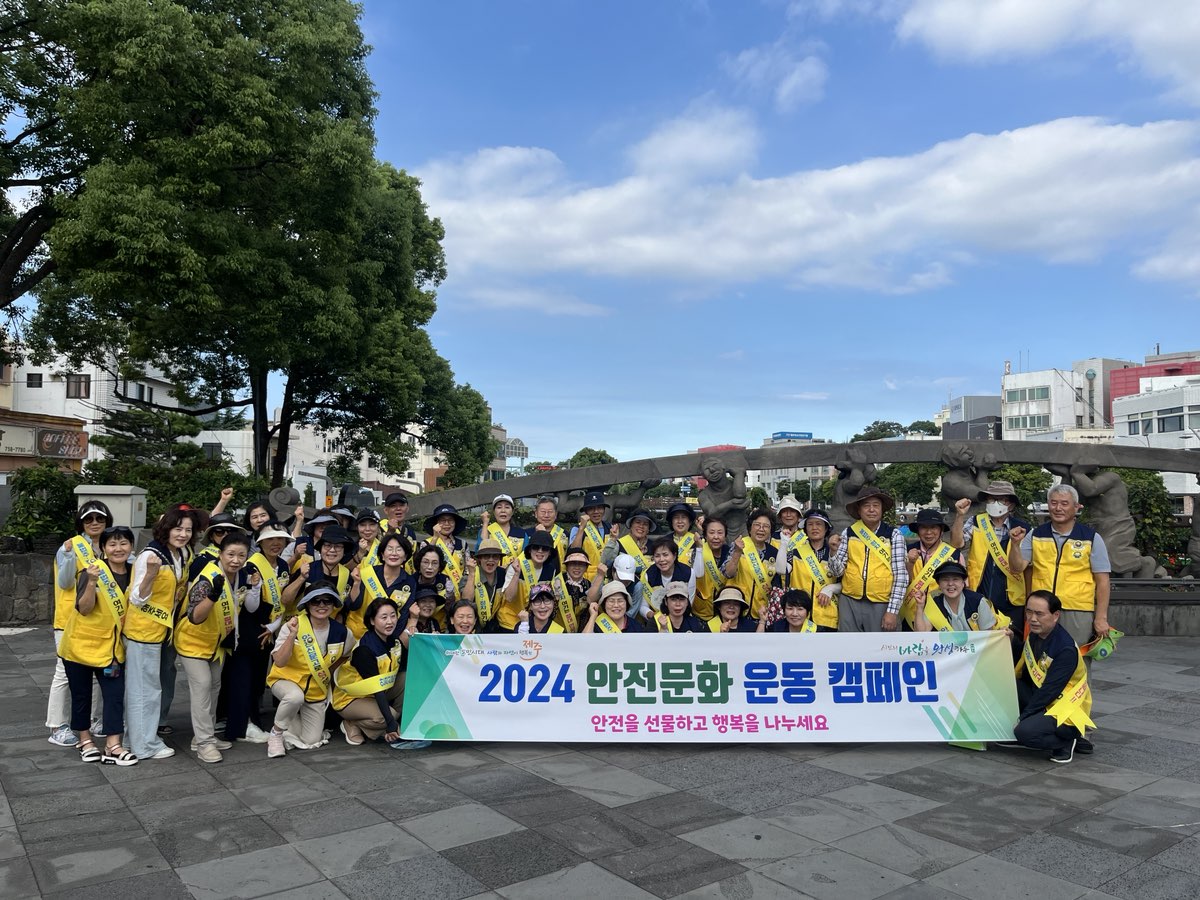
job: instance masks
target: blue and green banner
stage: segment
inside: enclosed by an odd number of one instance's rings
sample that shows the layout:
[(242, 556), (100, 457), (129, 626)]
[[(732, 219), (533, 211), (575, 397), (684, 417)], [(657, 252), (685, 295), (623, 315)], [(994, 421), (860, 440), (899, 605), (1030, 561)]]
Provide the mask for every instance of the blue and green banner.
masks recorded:
[(760, 742), (976, 742), (1012, 739), (1018, 711), (1009, 639), (996, 632), (940, 632), (924, 634), (827, 634), (796, 636), (786, 634), (482, 635), (413, 635), (410, 645), (401, 727), (404, 739), (501, 741)]

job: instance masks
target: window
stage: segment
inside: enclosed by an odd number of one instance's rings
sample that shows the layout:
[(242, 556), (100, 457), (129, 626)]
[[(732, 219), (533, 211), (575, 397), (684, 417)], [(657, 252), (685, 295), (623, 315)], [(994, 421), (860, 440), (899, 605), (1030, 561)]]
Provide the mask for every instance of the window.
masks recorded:
[(205, 459), (211, 461), (220, 461), (222, 458), (222, 444), (219, 442), (203, 442), (202, 448)]
[(154, 403), (154, 387), (146, 387), (146, 401), (150, 403)]
[(1050, 390), (1049, 386), (1041, 386), (1039, 387), (1031, 388), (1029, 391), (1029, 400), (1048, 400), (1050, 395)]
[(1140, 435), (1140, 422), (1137, 420), (1130, 420), (1128, 424), (1128, 435)]
[(1006, 402), (1012, 403), (1017, 402), (1023, 402), (1026, 398), (1026, 391), (1023, 389), (1015, 389), (1006, 391)]
[(1006, 428), (1013, 430), (1040, 428), (1048, 428), (1050, 423), (1048, 415), (1034, 415), (1030, 416), (1022, 416), (1008, 417), (1006, 420)]
[(1183, 406), (1175, 407), (1158, 410), (1158, 416), (1164, 416), (1183, 412)]
[(1169, 433), (1182, 431), (1184, 418), (1182, 415), (1170, 415), (1172, 416), (1160, 417), (1158, 420), (1158, 427), (1159, 433)]
[(1083, 427), (1083, 417), (1084, 416), (1080, 415), (1076, 417), (1076, 427)]
[(1049, 386), (1040, 386), (1038, 387), (1006, 390), (1005, 401), (1010, 403), (1041, 400), (1049, 400), (1050, 392)]
[(1142, 428), (1142, 435), (1154, 434), (1154, 423), (1153, 419), (1143, 419), (1141, 424)]
[(1083, 394), (1083, 388), (1075, 388), (1075, 397), (1076, 401), (1082, 403), (1084, 399)]
[(90, 397), (90, 374), (68, 374), (66, 377), (66, 395), (68, 399), (86, 399)]
[(406, 477), (410, 480), (414, 478), (415, 476), (415, 472), (413, 471), (408, 471)]
[(42, 373), (27, 373), (26, 380), (26, 384), (27, 388), (36, 389), (42, 388), (43, 384), (43, 377)]
[(1200, 429), (1200, 413), (1189, 413), (1188, 418), (1188, 429)]

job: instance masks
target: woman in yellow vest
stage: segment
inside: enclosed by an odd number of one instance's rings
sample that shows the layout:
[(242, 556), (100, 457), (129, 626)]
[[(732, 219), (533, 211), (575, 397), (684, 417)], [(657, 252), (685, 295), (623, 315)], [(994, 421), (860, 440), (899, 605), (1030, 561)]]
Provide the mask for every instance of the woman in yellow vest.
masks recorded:
[(335, 674), (352, 653), (355, 641), (345, 625), (331, 618), (342, 602), (340, 593), (335, 585), (328, 583), (307, 584), (298, 606), (298, 614), (285, 622), (276, 640), (272, 655), (273, 665), (266, 682), (279, 703), (267, 744), (267, 757), (272, 758), (284, 757), (287, 748), (314, 749), (325, 743), (324, 722)]
[(466, 530), (467, 522), (451, 504), (441, 504), (434, 511), (424, 522), (425, 529), (430, 535), (428, 544), (438, 548), (442, 555), (443, 571), (457, 590), (462, 584), (465, 577), (465, 543), (459, 536)]
[[(79, 576), (99, 554), (98, 539), (104, 529), (113, 525), (113, 517), (107, 505), (97, 500), (90, 500), (82, 504), (75, 517), (76, 536), (69, 539), (57, 550), (54, 564), (55, 596), (53, 630), (56, 652), (59, 646), (66, 623), (74, 609)], [(78, 746), (78, 737), (69, 725), (71, 701), (65, 670), (60, 657), (57, 657), (49, 694), (46, 725), (51, 731), (48, 741), (58, 746), (71, 747)], [(101, 697), (98, 685), (93, 692), (93, 711), (99, 716), (101, 705)], [(93, 723), (89, 723), (90, 731), (98, 735), (103, 734), (102, 727), (91, 727)]]
[(604, 550), (609, 527), (604, 520), (605, 513), (610, 507), (602, 491), (591, 491), (586, 494), (582, 503), (579, 524), (573, 528), (570, 537), (570, 546), (583, 549), (589, 557), (589, 566), (585, 574), (588, 579), (594, 579)]
[(565, 633), (563, 627), (554, 621), (555, 604), (554, 588), (549, 582), (543, 582), (534, 585), (529, 591), (527, 607), (518, 614), (519, 620), (516, 631), (520, 634), (558, 634)]
[(357, 584), (360, 577), (357, 567), (351, 568), (357, 547), (348, 532), (339, 525), (331, 524), (323, 529), (321, 537), (315, 542), (314, 549), (317, 555), (307, 568), (302, 567), (301, 572), (307, 572), (304, 579), (310, 584), (326, 582), (337, 586), (343, 606), (353, 590), (357, 590)]
[(494, 614), (504, 601), (504, 573), (508, 570), (500, 568), (503, 556), (503, 551), (498, 541), (486, 538), (480, 544), (475, 554), (467, 559), (467, 577), (463, 590), (463, 597), (472, 601), (477, 611), (481, 625), (479, 630), (494, 633), (500, 630)]
[(380, 561), (369, 567), (365, 561), (359, 565), (360, 576), (341, 612), (340, 619), (350, 630), (357, 641), (370, 629), (364, 620), (364, 610), (376, 599), (387, 597), (393, 600), (399, 610), (406, 606), (415, 588), (415, 578), (406, 570), (411, 548), (406, 538), (402, 534), (393, 532), (383, 536), (378, 542), (377, 553)]
[[(828, 537), (833, 524), (823, 511), (813, 509), (804, 514), (803, 534), (790, 542), (790, 552), (787, 562), (788, 576), (786, 580), (791, 589), (802, 591), (811, 598), (810, 618), (816, 631), (832, 632), (837, 630), (838, 618), (837, 597), (841, 590), (841, 584), (830, 576), (828, 562), (831, 551)], [(784, 617), (783, 605), (772, 603), (768, 613), (768, 626), (772, 625)]]
[(692, 505), (685, 502), (677, 502), (670, 505), (666, 512), (666, 520), (670, 527), (672, 535), (677, 547), (677, 556), (679, 561), (690, 568), (693, 562), (694, 551), (700, 541), (695, 531), (696, 513)]
[(413, 596), (424, 590), (432, 590), (439, 599), (435, 613), (440, 627), (445, 621), (445, 607), (456, 600), (458, 595), (457, 585), (445, 570), (445, 557), (440, 547), (430, 544), (426, 544), (414, 553), (413, 559), (415, 575), (413, 581)]
[(601, 557), (601, 562), (611, 568), (616, 557), (621, 554), (628, 554), (636, 561), (636, 576), (641, 577), (652, 567), (649, 535), (654, 527), (653, 519), (647, 510), (639, 508), (632, 511), (626, 519), (627, 534), (620, 535), (620, 526), (614, 524), (610, 530)]
[(358, 549), (356, 553), (356, 559), (359, 564), (369, 567), (375, 566), (380, 562), (378, 549), (381, 532), (381, 519), (379, 514), (375, 509), (368, 507), (359, 511), (355, 518), (355, 529), (358, 541)]
[(504, 600), (495, 613), (497, 629), (503, 633), (514, 633), (519, 620), (519, 612), (527, 607), (530, 588), (539, 582), (551, 582), (559, 573), (559, 565), (552, 537), (547, 532), (535, 532), (529, 540), (523, 552), (510, 564), (506, 573), (504, 589)]
[(719, 630), (721, 624), (715, 619), (704, 621), (691, 612), (690, 587), (686, 582), (672, 581), (665, 585), (661, 611), (654, 614), (652, 623), (660, 633), (709, 633)]
[[(915, 618), (918, 608), (922, 608), (937, 590), (936, 572), (947, 562), (960, 562), (959, 550), (951, 543), (945, 540), (946, 535), (951, 529), (937, 509), (921, 509), (911, 527), (920, 540), (907, 550), (907, 562), (909, 581), (905, 600), (901, 608), (901, 615), (908, 626), (916, 631)], [(969, 507), (971, 502), (965, 498), (959, 501)]]
[(714, 603), (716, 628), (710, 623), (710, 630), (719, 633), (741, 632), (750, 633), (757, 631), (757, 623), (750, 614), (750, 605), (739, 588), (731, 585), (723, 589), (718, 595)]
[(479, 621), (474, 605), (468, 600), (457, 600), (448, 611), (448, 633), (456, 635), (468, 635), (477, 633)]
[(693, 570), (696, 580), (696, 591), (692, 606), (693, 613), (701, 619), (709, 620), (714, 617), (713, 601), (725, 586), (728, 579), (724, 572), (730, 553), (730, 545), (726, 543), (726, 527), (723, 521), (716, 517), (706, 518), (703, 526), (704, 540), (693, 560)]
[[(230, 743), (216, 737), (215, 712), (221, 681), (220, 675), (226, 657), (234, 648), (238, 639), (239, 613), (243, 605), (252, 611), (258, 609), (260, 578), (257, 571), (252, 572), (246, 582), (240, 576), (249, 554), (250, 538), (243, 533), (233, 533), (224, 538), (216, 561), (208, 563), (189, 588), (187, 609), (175, 627), (174, 644), (182, 663), (188, 684), (193, 732), (192, 748), (203, 763), (219, 763), (223, 759), (221, 751), (232, 747)], [(243, 639), (256, 640), (259, 635), (247, 635)]]
[[(83, 761), (125, 766), (137, 765), (138, 757), (121, 747), (121, 736), (124, 729), (124, 650), (121, 634), (127, 607), (127, 593), (131, 575), (128, 560), (134, 548), (134, 534), (124, 526), (103, 529), (98, 542), (105, 559), (92, 559), (79, 578), (74, 605), (66, 623), (59, 646), (59, 657), (63, 661), (71, 697), (71, 727), (79, 733), (79, 752)], [(94, 744), (90, 730), (93, 680), (98, 681), (103, 698), (103, 727), (107, 742), (102, 754)]]
[(162, 759), (172, 757), (175, 751), (163, 742), (161, 735), (166, 733), (164, 709), (174, 690), (176, 656), (172, 640), (179, 606), (186, 592), (189, 555), (192, 539), (206, 519), (205, 513), (179, 505), (168, 509), (153, 526), (152, 539), (135, 561), (124, 630), (126, 654), (126, 735), (130, 749), (141, 759)]
[[(776, 548), (771, 544), (773, 517), (769, 509), (753, 509), (747, 519), (748, 534), (735, 542), (725, 567), (724, 573), (732, 585), (737, 587), (750, 606), (750, 616), (755, 619), (761, 618), (765, 613), (775, 579), (777, 562)], [(786, 561), (783, 565), (786, 572)]]
[(400, 672), (399, 658), (402, 652), (397, 631), (399, 608), (394, 600), (386, 596), (372, 599), (363, 616), (367, 629), (344, 665), (337, 670), (331, 703), (342, 719), (341, 730), (348, 744), (361, 745), (365, 739), (376, 740), (381, 737), (389, 743), (399, 742), (399, 728), (396, 719), (399, 702), (403, 694), (404, 682)]

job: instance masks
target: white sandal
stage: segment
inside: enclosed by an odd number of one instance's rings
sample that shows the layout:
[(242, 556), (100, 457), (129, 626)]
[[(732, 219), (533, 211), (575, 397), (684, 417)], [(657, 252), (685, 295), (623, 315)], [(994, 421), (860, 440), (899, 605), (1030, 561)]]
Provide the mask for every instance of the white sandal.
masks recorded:
[(106, 747), (101, 758), (101, 763), (107, 765), (115, 765), (123, 767), (136, 765), (139, 761), (138, 757), (128, 750), (121, 746), (114, 748)]

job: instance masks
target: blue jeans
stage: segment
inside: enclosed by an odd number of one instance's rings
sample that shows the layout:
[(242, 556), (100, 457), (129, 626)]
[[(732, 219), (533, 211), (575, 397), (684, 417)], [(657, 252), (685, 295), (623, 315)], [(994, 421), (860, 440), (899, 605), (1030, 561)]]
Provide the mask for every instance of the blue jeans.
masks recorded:
[(152, 756), (166, 747), (156, 732), (159, 721), (162, 693), (160, 677), (161, 658), (164, 654), (162, 644), (143, 643), (126, 639), (125, 698), (126, 733), (130, 750), (139, 758)]

